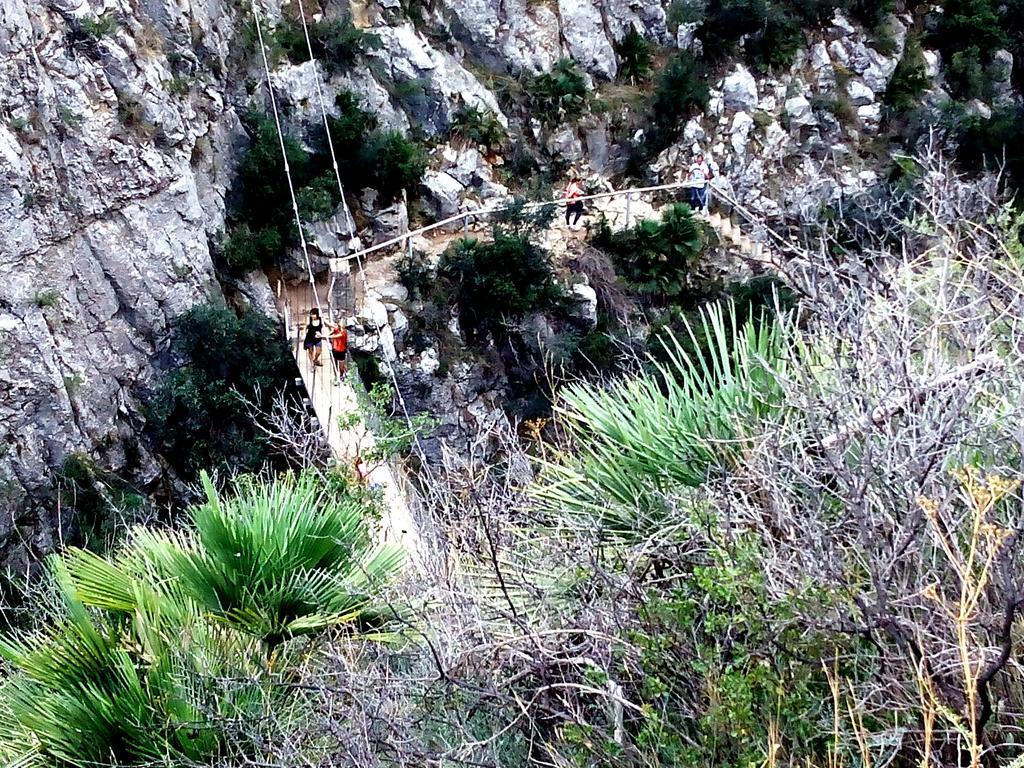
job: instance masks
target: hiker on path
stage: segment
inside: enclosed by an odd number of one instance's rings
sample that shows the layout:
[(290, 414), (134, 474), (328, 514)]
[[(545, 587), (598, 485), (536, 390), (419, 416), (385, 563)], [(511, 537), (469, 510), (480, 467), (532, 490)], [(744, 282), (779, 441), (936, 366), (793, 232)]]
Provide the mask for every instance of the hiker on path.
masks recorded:
[(331, 331), (328, 339), (331, 345), (333, 359), (337, 373), (337, 377), (334, 383), (338, 385), (346, 373), (347, 363), (348, 333), (344, 325), (340, 323), (336, 325), (331, 325)]
[(580, 199), (584, 194), (580, 179), (577, 174), (573, 174), (563, 196), (567, 202), (565, 216), (566, 225), (573, 229), (577, 227), (578, 222), (585, 212), (584, 204)]
[(706, 161), (703, 152), (698, 151), (688, 170), (688, 181), (693, 185), (690, 189), (690, 204), (692, 209), (698, 209), (707, 214), (709, 204), (710, 181), (716, 175), (713, 166)]
[(320, 358), (321, 356), (321, 346), (323, 326), (323, 322), (318, 308), (311, 308), (309, 314), (309, 318), (305, 328), (305, 333), (303, 346), (307, 353), (311, 366), (321, 366)]

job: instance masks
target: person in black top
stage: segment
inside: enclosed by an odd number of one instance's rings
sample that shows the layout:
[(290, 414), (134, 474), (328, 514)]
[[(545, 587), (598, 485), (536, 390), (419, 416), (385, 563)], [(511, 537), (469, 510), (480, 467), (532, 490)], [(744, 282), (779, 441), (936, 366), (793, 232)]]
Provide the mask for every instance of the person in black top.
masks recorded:
[(309, 319), (305, 327), (305, 333), (303, 346), (306, 351), (312, 366), (321, 366), (320, 358), (321, 356), (321, 345), (323, 324), (318, 308), (312, 308), (309, 313)]

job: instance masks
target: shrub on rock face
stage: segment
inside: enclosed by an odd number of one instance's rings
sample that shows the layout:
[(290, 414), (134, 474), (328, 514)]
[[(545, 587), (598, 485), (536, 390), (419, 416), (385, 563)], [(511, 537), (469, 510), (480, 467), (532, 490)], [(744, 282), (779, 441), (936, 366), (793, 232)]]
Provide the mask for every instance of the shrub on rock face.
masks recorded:
[(418, 186), (427, 166), (427, 155), (418, 144), (396, 131), (371, 132), (361, 149), (357, 163), (365, 175), (363, 186), (370, 186), (380, 193), (382, 202), (389, 203), (399, 196), (403, 190), (413, 190)]
[(962, 129), (958, 153), (959, 161), (973, 172), (984, 168), (995, 169), (1003, 165), (1011, 183), (1018, 191), (1024, 189), (1024, 107), (1016, 106), (998, 110), (987, 120), (976, 116), (967, 119)]
[(618, 59), (620, 79), (632, 82), (637, 82), (645, 79), (650, 75), (652, 59), (651, 46), (648, 40), (632, 26), (628, 33), (617, 43), (615, 48)]
[[(297, 243), (298, 236), (289, 194), (280, 140), (275, 122), (258, 113), (250, 113), (245, 119), (252, 141), (240, 164), (237, 181), (240, 203), (232, 214), (233, 224), (223, 245), (224, 258), (230, 267), (244, 271), (271, 265), (281, 256), (286, 245)], [(329, 167), (325, 155), (308, 152), (287, 135), (284, 139), (284, 149), (304, 221), (322, 219), (333, 212), (340, 201), (340, 195), (332, 174), (325, 171)]]
[(309, 61), (309, 49), (311, 45), (314, 58), (320, 62), (329, 73), (344, 72), (357, 62), (360, 56), (368, 50), (380, 48), (381, 42), (377, 36), (355, 27), (349, 18), (307, 22), (310, 42), (308, 46), (301, 20), (286, 15), (274, 31), (274, 39), (290, 60), (296, 63)]
[(706, 244), (705, 228), (692, 214), (688, 206), (675, 203), (665, 209), (661, 220), (643, 220), (631, 229), (613, 233), (604, 221), (595, 237), (594, 244), (612, 255), (618, 272), (640, 295), (670, 301), (679, 301), (690, 291), (687, 277)]
[(353, 94), (343, 91), (335, 98), (339, 116), (328, 118), (328, 128), (339, 163), (339, 170), (344, 183), (355, 188), (372, 188), (378, 190), (385, 205), (399, 196), (403, 190), (415, 190), (427, 166), (427, 155), (419, 144), (396, 131), (381, 131), (375, 116), (363, 109)]
[(453, 116), (451, 130), (452, 135), (472, 145), (482, 145), (491, 150), (499, 148), (507, 139), (505, 130), (492, 112), (479, 109), (473, 106), (462, 105)]
[(459, 309), (461, 325), (471, 340), (484, 337), (503, 321), (519, 319), (529, 312), (553, 308), (561, 297), (561, 291), (555, 282), (549, 254), (531, 241), (528, 234), (499, 230), (495, 234), (493, 242), (485, 243), (472, 239), (460, 240), (443, 255), (438, 268), (438, 277)]
[(776, 6), (770, 6), (767, 11), (761, 32), (750, 39), (746, 45), (746, 57), (749, 64), (760, 71), (776, 70), (789, 67), (792, 63), (797, 52), (804, 47), (806, 41), (799, 20), (788, 12)]
[(529, 77), (525, 87), (529, 108), (536, 117), (543, 122), (552, 125), (579, 119), (586, 111), (588, 100), (586, 80), (576, 63), (569, 59), (560, 59), (550, 71)]
[(230, 266), (242, 272), (249, 272), (271, 263), (283, 251), (283, 245), (279, 230), (269, 227), (253, 230), (248, 224), (244, 223), (229, 232), (228, 237), (224, 244), (223, 249), (225, 259)]
[(995, 51), (1007, 44), (1006, 25), (1001, 17), (999, 5), (995, 0), (946, 0), (929, 43), (940, 51), (946, 64), (945, 76), (948, 88), (953, 96), (962, 99), (987, 98), (991, 80), (989, 70)]
[(745, 40), (744, 46), (747, 62), (753, 67), (762, 71), (790, 65), (797, 51), (805, 43), (800, 21), (793, 11), (801, 15), (810, 22), (810, 18), (820, 18), (826, 11), (826, 5), (808, 1), (795, 8), (789, 3), (768, 2), (768, 0), (710, 0), (706, 7), (705, 19), (697, 34), (704, 44), (705, 56), (714, 61), (721, 60), (734, 53), (740, 40)]
[(709, 91), (703, 65), (690, 52), (681, 51), (669, 63), (659, 78), (653, 95), (652, 106), (653, 135), (650, 141), (656, 150), (669, 145), (679, 133), (689, 114), (695, 110), (705, 110), (709, 99)]
[(883, 97), (884, 103), (896, 113), (906, 112), (918, 106), (922, 94), (926, 91), (930, 84), (922, 49), (918, 40), (910, 37), (907, 41), (903, 55), (899, 61)]
[(149, 403), (148, 420), (160, 452), (172, 466), (187, 477), (193, 477), (202, 469), (229, 465), (236, 470), (257, 470), (269, 459), (269, 453), (240, 398), (248, 398), (265, 407), (290, 379), (293, 365), (289, 352), (281, 340), (276, 323), (255, 310), (238, 315), (228, 307), (208, 304), (189, 309), (178, 321), (172, 348), (183, 362), (165, 378)]

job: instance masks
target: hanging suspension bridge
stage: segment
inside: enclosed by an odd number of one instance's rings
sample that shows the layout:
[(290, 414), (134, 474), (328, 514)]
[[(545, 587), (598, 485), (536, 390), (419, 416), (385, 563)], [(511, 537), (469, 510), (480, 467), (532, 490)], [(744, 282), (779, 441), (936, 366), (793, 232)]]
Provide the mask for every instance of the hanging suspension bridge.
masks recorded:
[[(350, 264), (355, 264), (364, 299), (371, 291), (366, 270), (367, 257), (404, 250), (411, 253), (416, 245), (433, 236), (434, 247), (468, 236), (473, 229), (515, 208), (527, 212), (568, 203), (563, 200), (512, 205), (504, 204), (464, 211), (331, 261), (331, 282), (320, 281), (314, 273), (285, 148), (285, 137), (272, 81), (260, 13), (255, 0), (250, 0), (266, 79), (270, 105), (278, 135), (288, 189), (309, 286), (277, 284), (278, 306), (308, 400), (336, 461), (354, 468), (355, 460), (373, 451), (374, 441), (372, 426), (367, 423), (351, 374), (341, 377), (326, 355), (324, 365), (315, 365), (303, 348), (304, 318), (310, 309), (316, 308), (321, 318), (340, 326), (349, 315), (357, 315), (355, 290), (334, 292), (333, 279), (351, 274)], [(793, 243), (774, 231), (717, 184), (710, 186), (729, 213), (711, 212), (705, 219), (723, 244), (751, 263), (781, 271), (783, 264), (778, 254), (794, 250)], [(660, 217), (663, 206), (656, 206), (653, 201), (669, 199), (698, 185), (692, 181), (677, 182), (602, 192), (575, 198), (574, 202), (590, 203), (592, 209), (602, 213), (613, 230), (628, 228), (634, 221)], [(417, 565), (423, 567), (421, 539), (398, 471), (386, 460), (367, 467), (366, 481), (381, 492), (386, 512), (382, 524), (382, 538), (402, 544)], [(318, 69), (314, 66), (316, 92), (346, 223), (352, 220), (328, 123), (328, 109)], [(392, 359), (385, 353), (382, 358), (402, 415), (413, 435), (414, 447), (424, 467), (429, 468), (399, 387)], [(316, 64), (302, 0), (297, 2), (310, 60)], [(336, 294), (349, 297), (338, 302)], [(333, 300), (321, 300), (321, 294)]]

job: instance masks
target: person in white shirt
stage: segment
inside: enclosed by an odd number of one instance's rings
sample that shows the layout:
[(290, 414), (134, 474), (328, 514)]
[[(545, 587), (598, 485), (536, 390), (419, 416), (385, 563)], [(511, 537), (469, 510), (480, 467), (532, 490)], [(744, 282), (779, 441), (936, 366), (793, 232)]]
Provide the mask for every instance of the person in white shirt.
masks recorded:
[(690, 188), (690, 204), (692, 208), (707, 212), (709, 201), (710, 180), (715, 176), (712, 166), (706, 161), (703, 152), (698, 152), (690, 166), (688, 174), (688, 180), (695, 185)]

